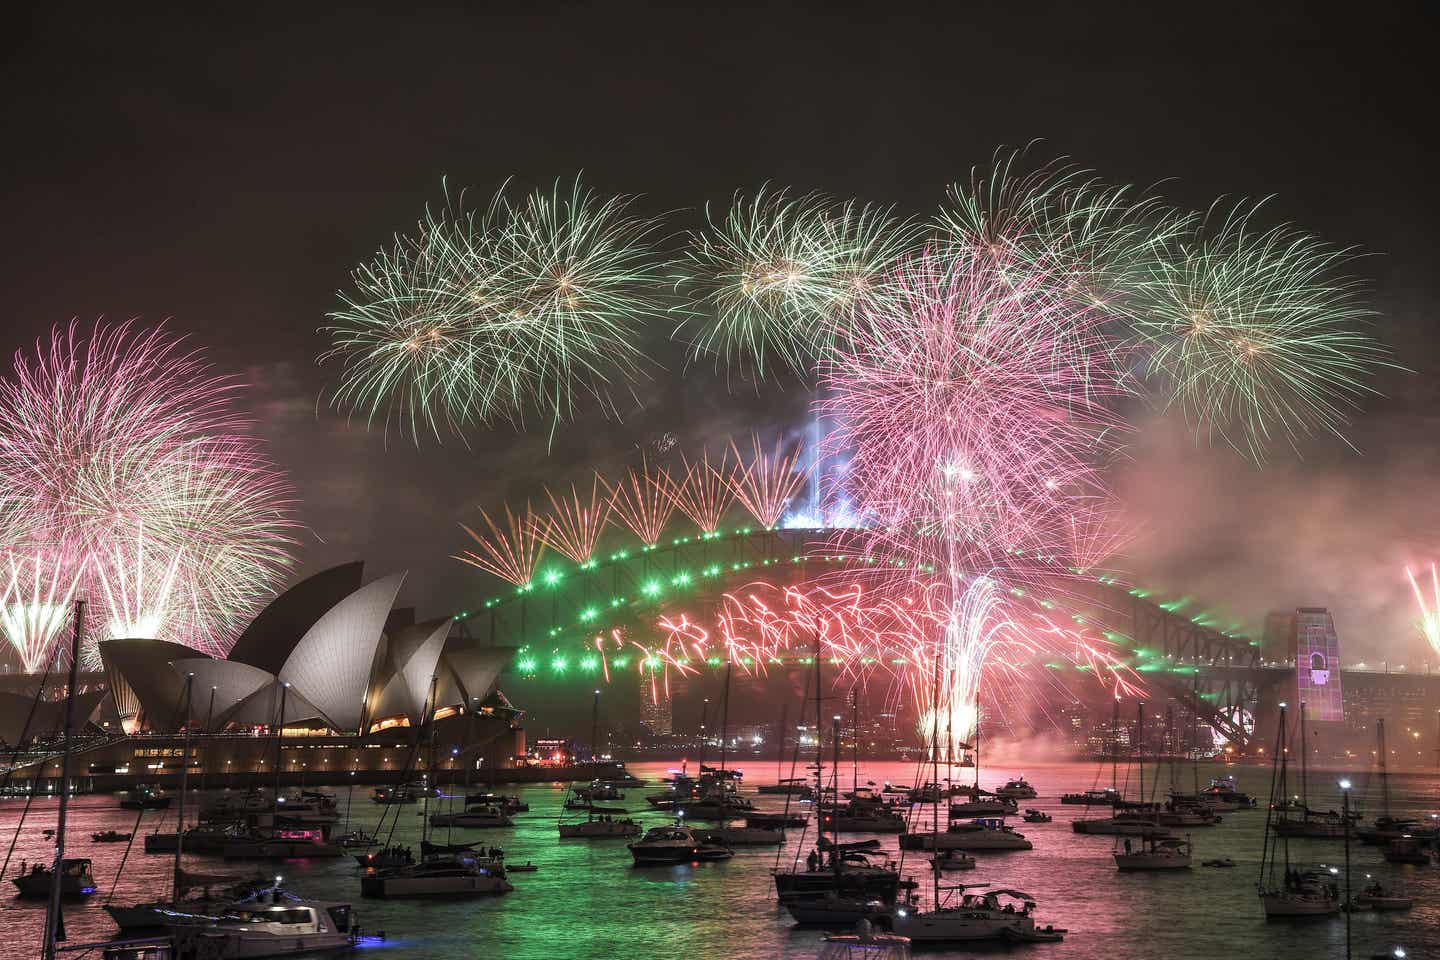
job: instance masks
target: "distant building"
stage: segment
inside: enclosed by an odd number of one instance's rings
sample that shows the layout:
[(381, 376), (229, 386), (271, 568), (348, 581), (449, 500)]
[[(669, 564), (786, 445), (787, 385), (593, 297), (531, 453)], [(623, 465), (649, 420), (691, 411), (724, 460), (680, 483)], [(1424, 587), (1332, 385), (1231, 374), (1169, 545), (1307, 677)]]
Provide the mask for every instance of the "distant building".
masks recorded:
[(648, 681), (642, 679), (640, 711), (640, 722), (653, 737), (669, 737), (673, 732), (672, 700), (668, 697), (652, 697)]

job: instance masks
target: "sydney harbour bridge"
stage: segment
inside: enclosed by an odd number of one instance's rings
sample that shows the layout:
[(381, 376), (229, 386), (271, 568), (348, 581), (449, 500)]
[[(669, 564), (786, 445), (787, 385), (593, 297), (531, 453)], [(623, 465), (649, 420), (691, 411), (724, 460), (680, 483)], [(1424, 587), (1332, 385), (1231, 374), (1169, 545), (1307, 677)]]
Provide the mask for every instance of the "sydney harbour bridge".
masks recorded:
[[(461, 629), (479, 641), (517, 648), (504, 679), (526, 700), (543, 699), (544, 684), (587, 691), (614, 672), (635, 672), (644, 650), (603, 649), (603, 638), (617, 630), (654, 631), (657, 617), (670, 610), (705, 611), (729, 592), (759, 580), (780, 585), (809, 582), (840, 569), (844, 563), (827, 530), (742, 527), (679, 537), (596, 556), (582, 565), (546, 559), (528, 584), (507, 589), (457, 614)], [(1220, 626), (1188, 600), (1170, 600), (1102, 576), (1067, 579), (1054, 597), (1038, 600), (1106, 638), (1119, 666), (1133, 670), (1148, 699), (1173, 701), (1242, 753), (1254, 738), (1257, 706), (1283, 699), (1283, 690), (1295, 688), (1295, 663), (1264, 662), (1259, 641)], [(796, 649), (753, 665), (757, 671), (814, 662), (808, 650)], [(717, 671), (724, 665), (713, 656), (689, 669)], [(1049, 662), (1043, 668), (1082, 671), (1086, 667)]]

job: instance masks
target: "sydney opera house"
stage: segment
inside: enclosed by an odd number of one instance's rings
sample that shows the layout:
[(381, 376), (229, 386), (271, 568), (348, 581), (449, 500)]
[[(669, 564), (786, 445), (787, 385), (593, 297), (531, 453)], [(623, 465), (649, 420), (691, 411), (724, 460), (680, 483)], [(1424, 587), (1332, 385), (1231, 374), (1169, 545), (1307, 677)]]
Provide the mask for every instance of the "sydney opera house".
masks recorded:
[[(75, 755), (75, 772), (99, 789), (140, 779), (170, 781), (180, 773), (188, 731), (190, 771), (230, 785), (274, 779), (277, 753), (285, 782), (383, 782), (401, 777), (415, 764), (417, 733), (427, 713), (435, 722), (422, 751), (430, 763), (432, 732), (437, 770), (451, 775), (509, 766), (525, 749), (519, 714), (495, 685), (513, 650), (481, 644), (458, 630), (452, 618), (416, 622), (414, 610), (394, 606), (406, 574), (395, 573), (365, 582), (363, 564), (357, 561), (317, 573), (280, 594), (248, 626), (225, 659), (213, 659), (185, 646), (149, 639), (111, 639), (98, 644), (104, 673), (85, 676), (77, 688), (76, 720), (85, 725), (87, 746)], [(64, 700), (48, 693), (37, 706), (34, 691), (13, 682), (0, 696), (0, 740), (10, 747), (25, 746), (32, 763), (15, 768), (14, 780), (47, 779), (58, 772), (43, 743), (63, 723)]]

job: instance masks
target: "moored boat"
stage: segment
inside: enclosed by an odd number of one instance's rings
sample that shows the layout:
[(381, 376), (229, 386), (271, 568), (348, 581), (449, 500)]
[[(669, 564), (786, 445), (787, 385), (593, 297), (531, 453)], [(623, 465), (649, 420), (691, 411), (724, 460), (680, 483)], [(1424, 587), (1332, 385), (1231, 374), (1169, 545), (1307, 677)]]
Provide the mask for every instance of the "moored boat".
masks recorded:
[(514, 888), (507, 880), (504, 867), (490, 861), (481, 863), (477, 856), (465, 854), (451, 854), (422, 859), (419, 863), (374, 871), (361, 877), (361, 896), (376, 898), (472, 897), (507, 893)]

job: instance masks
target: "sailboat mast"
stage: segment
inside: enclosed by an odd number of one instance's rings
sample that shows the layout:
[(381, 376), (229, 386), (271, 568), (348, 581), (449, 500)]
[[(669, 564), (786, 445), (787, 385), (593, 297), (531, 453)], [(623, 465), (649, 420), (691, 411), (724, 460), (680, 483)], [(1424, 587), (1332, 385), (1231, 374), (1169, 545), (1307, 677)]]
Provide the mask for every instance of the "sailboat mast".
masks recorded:
[(173, 875), (172, 906), (178, 907), (181, 888), (181, 861), (183, 844), (185, 816), (185, 802), (188, 785), (188, 777), (194, 673), (187, 673), (184, 693), (185, 707), (183, 715), (185, 725), (182, 755), (182, 764), (179, 799), (177, 813), (177, 828)]
[(1140, 700), (1137, 704), (1137, 716), (1134, 740), (1134, 752), (1137, 760), (1138, 778), (1138, 790), (1137, 799), (1142, 805), (1145, 803), (1144, 776), (1143, 729), (1143, 714), (1144, 702)]
[(599, 757), (598, 744), (598, 713), (600, 697), (600, 691), (598, 688), (594, 690), (594, 696), (592, 708), (591, 755), (592, 764), (596, 763)]
[(1380, 778), (1382, 795), (1382, 814), (1385, 818), (1390, 819), (1390, 795), (1388, 783), (1387, 758), (1387, 750), (1384, 719), (1377, 719), (1377, 728)]
[(1118, 743), (1119, 715), (1119, 696), (1114, 698), (1112, 709), (1112, 719), (1109, 739), (1110, 743), (1112, 767), (1112, 797), (1118, 793), (1118, 761), (1119, 747)]
[(71, 763), (72, 741), (75, 719), (75, 699), (85, 604), (84, 599), (76, 601), (75, 616), (68, 679), (61, 787), (55, 839), (55, 848), (43, 946), (43, 960), (55, 960), (57, 940), (64, 938), (60, 894), (71, 778)]
[(979, 798), (981, 757), (980, 748), (981, 741), (980, 720), (981, 707), (979, 685), (977, 681), (976, 692), (975, 713), (974, 750), (974, 797)]
[(275, 763), (274, 786), (272, 800), (272, 837), (277, 819), (281, 785), (282, 751), (282, 741), (285, 718), (287, 697), (290, 685), (287, 681), (281, 684), (281, 697), (275, 735)]
[[(821, 694), (821, 640), (818, 629), (815, 634), (813, 655), (814, 661), (815, 697), (814, 703), (815, 709), (816, 767), (816, 791), (815, 796), (816, 810), (819, 811), (823, 805), (823, 753), (821, 729), (823, 724)], [(823, 821), (817, 819), (817, 825)]]
[(1309, 813), (1308, 798), (1308, 760), (1306, 702), (1301, 701), (1299, 712), (1301, 755), (1300, 779), (1301, 799), (1304, 817), (1308, 818)]
[(425, 783), (425, 795), (422, 813), (422, 860), (423, 856), (424, 843), (428, 839), (430, 822), (428, 811), (430, 798), (435, 788), (435, 728), (433, 716), (435, 711), (434, 702), (437, 696), (438, 676), (432, 676), (432, 681), (425, 705), (425, 713), (421, 723), (428, 725), (429, 733), (430, 758)]
[(722, 715), (720, 757), (722, 812), (726, 795), (725, 788), (726, 767), (728, 751), (728, 712), (731, 688), (733, 660), (727, 660), (721, 710)]
[[(941, 793), (938, 772), (938, 743), (940, 702), (940, 678), (939, 657), (936, 656), (933, 672), (932, 772), (932, 781), (936, 794), (932, 814), (932, 853), (938, 853), (939, 821), (939, 810), (942, 802), (948, 803), (948, 798)], [(937, 868), (934, 872), (934, 909), (939, 910), (939, 890), (940, 874)]]
[(852, 704), (852, 793), (858, 794), (858, 750), (859, 744), (858, 721), (858, 688), (852, 688), (851, 694)]

